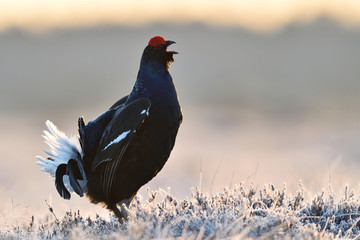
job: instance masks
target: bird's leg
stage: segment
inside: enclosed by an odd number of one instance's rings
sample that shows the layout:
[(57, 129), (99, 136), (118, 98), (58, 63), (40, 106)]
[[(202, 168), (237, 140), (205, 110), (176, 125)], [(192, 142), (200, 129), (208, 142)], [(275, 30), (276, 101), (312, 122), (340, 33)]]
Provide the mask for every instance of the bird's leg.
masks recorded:
[[(107, 208), (113, 211), (113, 212), (118, 218), (120, 223), (123, 223), (127, 221), (128, 220), (128, 216), (127, 209), (129, 206), (133, 198), (136, 193), (129, 197), (131, 198), (125, 199), (121, 201), (116, 204), (107, 204)], [(120, 209), (120, 211), (118, 207), (116, 206), (119, 205)]]
[(118, 219), (118, 220), (121, 224), (127, 221), (127, 214), (125, 215), (117, 208), (116, 204), (108, 204), (107, 207), (108, 209), (112, 210), (115, 215)]

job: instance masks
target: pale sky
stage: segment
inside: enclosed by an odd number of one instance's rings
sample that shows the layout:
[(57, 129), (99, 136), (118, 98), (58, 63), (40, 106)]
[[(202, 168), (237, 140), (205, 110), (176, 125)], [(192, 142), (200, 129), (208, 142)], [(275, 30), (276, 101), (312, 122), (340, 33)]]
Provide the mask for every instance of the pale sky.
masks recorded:
[(346, 25), (360, 25), (360, 0), (135, 0), (131, 1), (117, 0), (0, 0), (0, 31), (12, 27), (21, 27), (31, 30), (41, 30), (55, 27), (88, 26), (105, 23), (122, 24), (132, 25), (163, 21), (172, 22), (202, 22), (210, 24), (240, 26), (260, 31), (276, 29), (292, 21), (310, 21), (320, 16), (329, 16)]

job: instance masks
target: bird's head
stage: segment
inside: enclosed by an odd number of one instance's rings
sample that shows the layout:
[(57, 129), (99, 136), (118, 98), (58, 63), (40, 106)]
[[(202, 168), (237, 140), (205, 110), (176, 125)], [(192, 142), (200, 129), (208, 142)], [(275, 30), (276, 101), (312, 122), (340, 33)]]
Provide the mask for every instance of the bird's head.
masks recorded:
[(154, 60), (159, 62), (165, 66), (167, 69), (172, 61), (173, 63), (174, 61), (173, 55), (179, 53), (175, 51), (167, 51), (167, 47), (175, 43), (174, 41), (166, 40), (161, 36), (153, 36), (149, 41), (148, 45), (145, 49), (143, 55), (145, 61), (147, 61)]

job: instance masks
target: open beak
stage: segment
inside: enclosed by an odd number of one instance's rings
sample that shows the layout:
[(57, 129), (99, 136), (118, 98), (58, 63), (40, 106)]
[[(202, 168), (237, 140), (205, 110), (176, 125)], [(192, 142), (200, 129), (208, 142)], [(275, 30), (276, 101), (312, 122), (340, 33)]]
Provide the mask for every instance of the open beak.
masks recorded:
[(173, 44), (177, 44), (176, 43), (175, 41), (168, 40), (167, 39), (166, 44), (167, 47)]
[[(167, 40), (166, 43), (167, 48), (168, 47), (173, 44), (177, 44), (176, 43), (175, 41)], [(178, 54), (178, 52), (174, 51), (167, 51), (170, 52), (174, 54)]]

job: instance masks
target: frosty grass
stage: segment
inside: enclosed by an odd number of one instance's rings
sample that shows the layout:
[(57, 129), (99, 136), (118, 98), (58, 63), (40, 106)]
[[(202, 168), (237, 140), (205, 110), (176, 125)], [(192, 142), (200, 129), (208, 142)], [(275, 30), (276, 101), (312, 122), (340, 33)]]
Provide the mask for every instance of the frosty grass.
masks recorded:
[(50, 214), (46, 217), (33, 216), (26, 225), (22, 226), (2, 222), (0, 226), (0, 239), (175, 239), (297, 239), (356, 239), (360, 237), (360, 198), (346, 187), (343, 196), (337, 197), (330, 186), (322, 192), (316, 195), (311, 199), (304, 199), (304, 188), (300, 181), (298, 190), (294, 196), (287, 195), (286, 188), (278, 189), (269, 184), (259, 191), (252, 187), (246, 188), (242, 185), (224, 189), (220, 193), (211, 195), (194, 187), (191, 197), (180, 200), (174, 197), (167, 191), (162, 190), (154, 191), (148, 190), (148, 198), (136, 197), (129, 208), (129, 221), (121, 225), (111, 213), (110, 220), (97, 216), (93, 219), (84, 216), (79, 212), (68, 212), (61, 218), (57, 218), (53, 209), (49, 206)]

